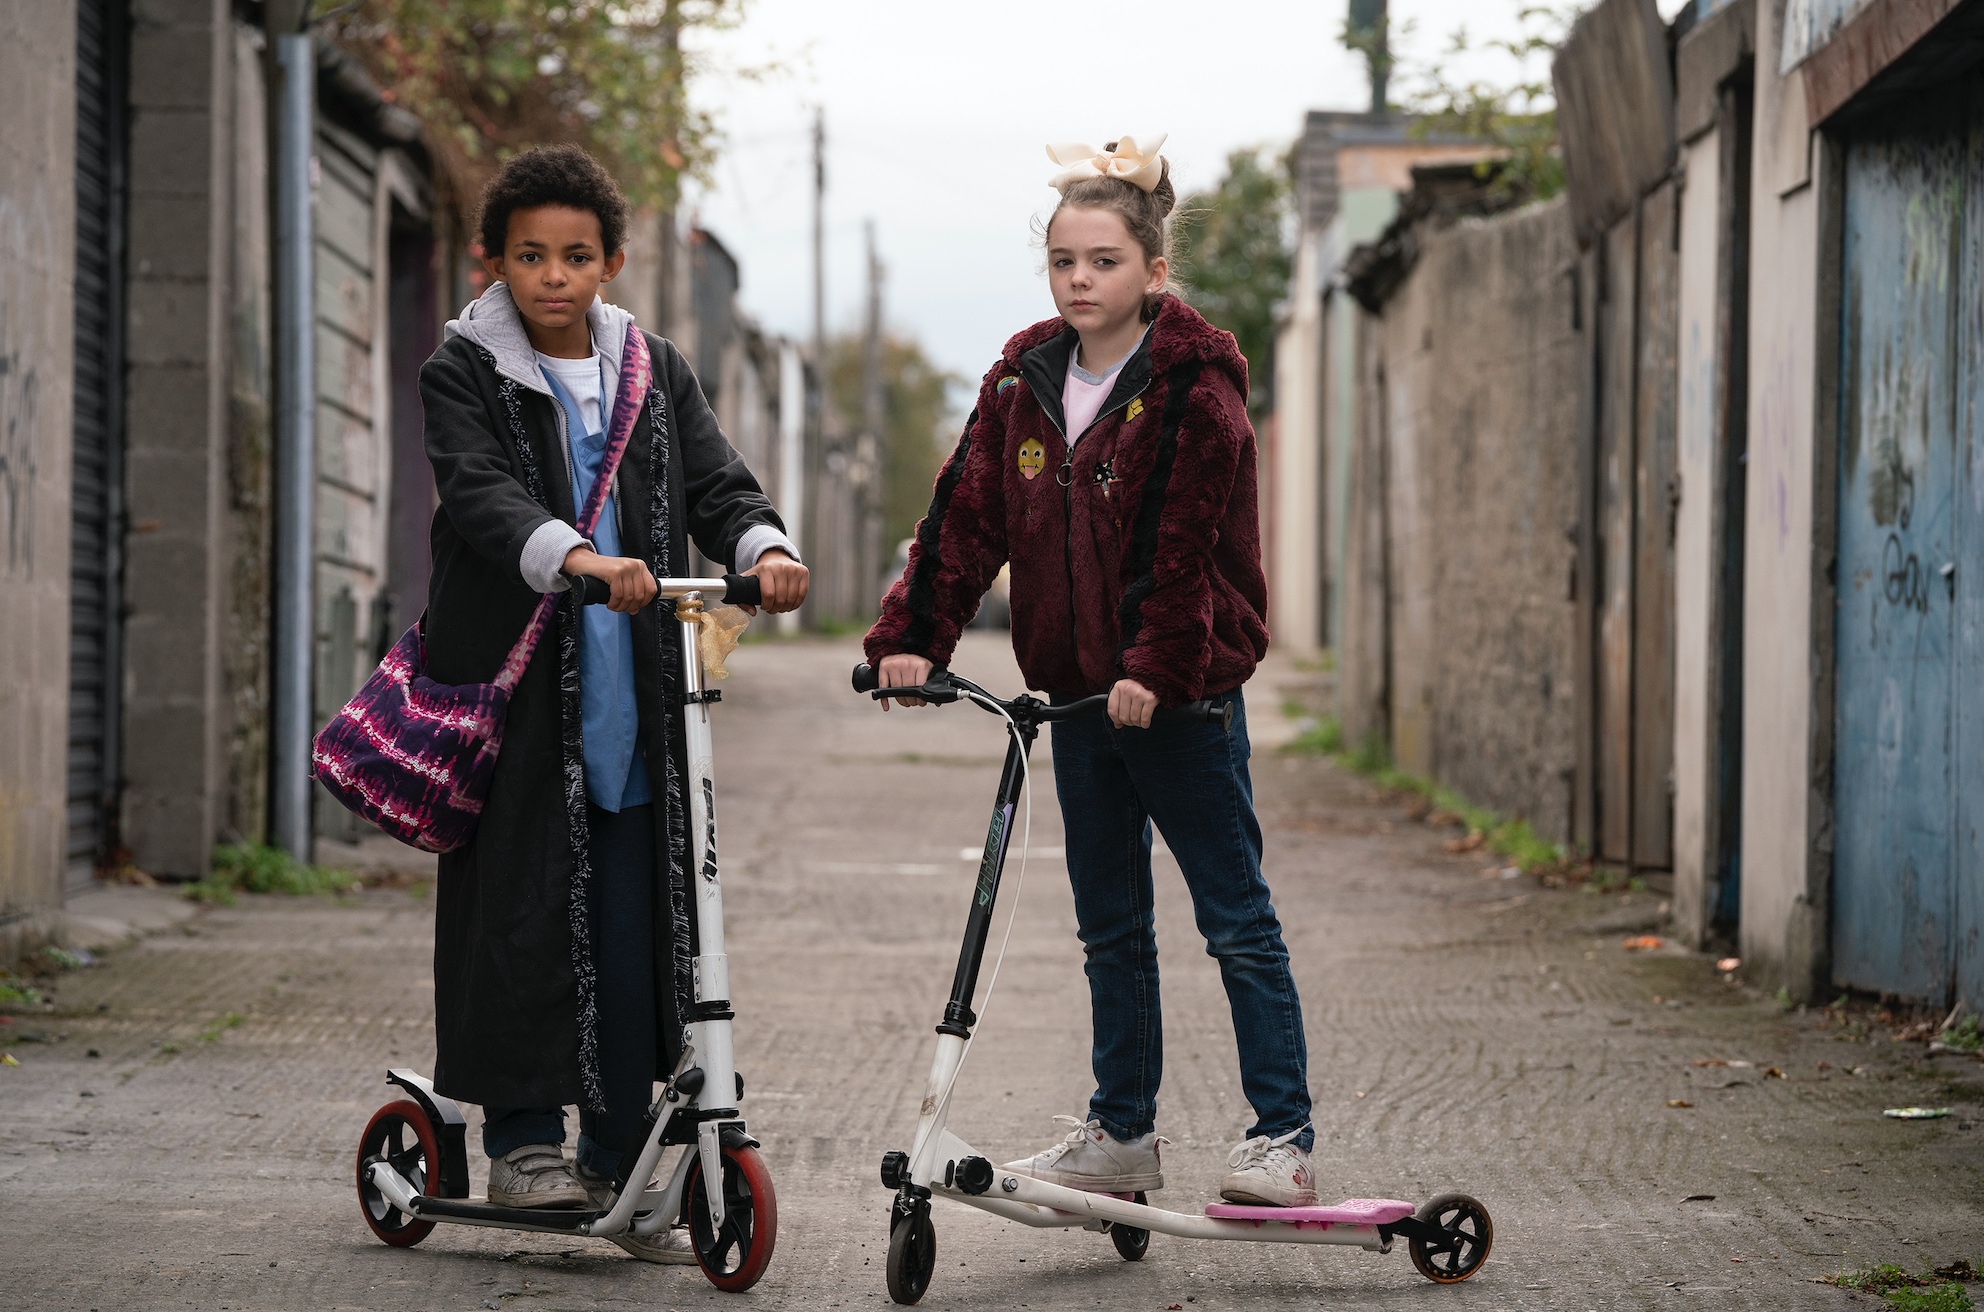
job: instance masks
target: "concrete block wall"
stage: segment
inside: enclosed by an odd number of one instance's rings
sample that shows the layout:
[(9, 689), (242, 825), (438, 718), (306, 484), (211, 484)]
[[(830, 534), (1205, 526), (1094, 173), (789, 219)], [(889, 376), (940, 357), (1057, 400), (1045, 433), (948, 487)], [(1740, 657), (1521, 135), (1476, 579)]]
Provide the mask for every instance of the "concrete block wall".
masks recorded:
[(1545, 838), (1569, 838), (1575, 761), (1576, 609), (1570, 590), (1578, 513), (1579, 382), (1589, 348), (1575, 306), (1578, 250), (1562, 198), (1511, 214), (1422, 228), (1419, 260), (1367, 331), (1376, 331), (1382, 378), (1366, 376), (1366, 390), (1381, 389), (1387, 515), (1390, 738), (1399, 767), (1449, 785), (1477, 804), (1527, 818)]
[(198, 875), (208, 867), (225, 780), (222, 644), (225, 580), (228, 377), (226, 371), (231, 92), (227, 79), (235, 34), (227, 0), (135, 0), (131, 44), (131, 148), (126, 470), (128, 502), (124, 837), (139, 868), (163, 875)]
[(0, 54), (0, 259), (8, 272), (0, 281), (0, 961), (34, 945), (56, 929), (64, 866), (69, 652), (70, 495), (72, 451), (73, 299), (76, 15), (72, 0), (43, 0), (26, 22), (26, 7), (10, 2)]

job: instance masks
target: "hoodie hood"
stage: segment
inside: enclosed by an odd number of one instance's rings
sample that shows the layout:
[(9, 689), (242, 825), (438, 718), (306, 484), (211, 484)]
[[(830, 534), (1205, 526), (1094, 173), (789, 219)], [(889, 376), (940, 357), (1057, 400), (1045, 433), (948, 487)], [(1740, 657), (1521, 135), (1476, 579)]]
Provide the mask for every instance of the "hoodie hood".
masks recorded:
[[(546, 396), (552, 395), (507, 283), (497, 281), (445, 325), (444, 339), (460, 336), (493, 356), (497, 373)], [(631, 313), (596, 296), (586, 315), (595, 347), (604, 355), (613, 378), (619, 375), (627, 330), (634, 321)]]
[[(1165, 294), (1141, 350), (1147, 352), (1153, 371), (1161, 373), (1186, 360), (1194, 360), (1227, 371), (1244, 399), (1247, 391), (1247, 365), (1232, 334), (1216, 327), (1174, 294)], [(1058, 316), (1035, 324), (1010, 338), (1001, 356), (1005, 367), (1020, 372), (1022, 356), (1064, 334), (1074, 333), (1066, 321)]]

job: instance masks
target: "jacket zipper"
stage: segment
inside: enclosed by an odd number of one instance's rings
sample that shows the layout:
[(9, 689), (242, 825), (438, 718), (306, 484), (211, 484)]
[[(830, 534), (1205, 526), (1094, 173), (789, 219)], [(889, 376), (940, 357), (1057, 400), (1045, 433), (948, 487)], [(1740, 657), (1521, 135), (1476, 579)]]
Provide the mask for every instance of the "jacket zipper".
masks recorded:
[[(1071, 443), (1067, 439), (1065, 425), (1057, 424), (1057, 429), (1064, 438), (1064, 462), (1057, 480), (1063, 488), (1064, 500), (1063, 536), (1064, 540), (1064, 564), (1070, 626), (1070, 640), (1075, 644), (1077, 667), (1079, 672), (1079, 653), (1076, 605), (1074, 596), (1075, 586), (1072, 564), (1072, 504), (1073, 454), (1086, 430)], [(1148, 389), (1151, 379), (1146, 377), (1145, 383), (1120, 403), (1126, 407)]]

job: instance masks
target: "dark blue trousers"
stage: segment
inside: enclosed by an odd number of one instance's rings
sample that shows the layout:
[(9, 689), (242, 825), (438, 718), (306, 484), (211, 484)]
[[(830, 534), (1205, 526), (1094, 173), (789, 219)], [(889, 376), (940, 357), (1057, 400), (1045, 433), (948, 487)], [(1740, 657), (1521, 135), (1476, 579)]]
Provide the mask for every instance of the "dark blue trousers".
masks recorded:
[[(1065, 820), (1067, 862), (1092, 999), (1094, 1092), (1088, 1114), (1119, 1140), (1134, 1139), (1153, 1130), (1163, 1054), (1151, 859), (1153, 821), (1181, 867), (1208, 954), (1217, 959), (1235, 1028), (1242, 1086), (1258, 1120), (1247, 1134), (1279, 1136), (1305, 1127), (1311, 1119), (1303, 1018), (1279, 924), (1261, 868), (1262, 835), (1253, 807), (1244, 701), (1235, 689), (1232, 731), (1159, 717), (1150, 729), (1118, 728), (1099, 713), (1052, 726), (1052, 747), (1057, 791)], [(1309, 1149), (1314, 1131), (1304, 1131), (1295, 1143)]]
[[(592, 889), (590, 921), (597, 982), (598, 1044), (604, 1111), (581, 1110), (578, 1162), (590, 1175), (613, 1177), (653, 1098), (657, 1054), (655, 892), (658, 877), (653, 805), (632, 806), (616, 813), (588, 804)], [(483, 1148), (493, 1159), (530, 1144), (562, 1144), (566, 1133), (564, 1108), (484, 1109)]]

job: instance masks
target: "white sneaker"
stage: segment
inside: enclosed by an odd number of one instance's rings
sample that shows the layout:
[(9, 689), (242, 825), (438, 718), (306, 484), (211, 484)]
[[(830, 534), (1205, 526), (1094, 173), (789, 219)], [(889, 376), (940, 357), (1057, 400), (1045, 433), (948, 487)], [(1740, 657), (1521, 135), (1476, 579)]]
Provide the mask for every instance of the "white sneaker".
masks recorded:
[(537, 1209), (581, 1208), (587, 1205), (587, 1194), (574, 1176), (560, 1146), (552, 1144), (525, 1145), (491, 1161), (487, 1199), (492, 1206)]
[(1126, 1194), (1153, 1191), (1163, 1188), (1159, 1146), (1169, 1141), (1152, 1132), (1130, 1142), (1113, 1139), (1096, 1120), (1084, 1122), (1074, 1116), (1058, 1115), (1053, 1119), (1072, 1128), (1063, 1140), (1028, 1159), (1006, 1163), (1001, 1170), (1082, 1191)]
[[(629, 1254), (646, 1261), (660, 1264), (695, 1265), (697, 1261), (688, 1225), (679, 1222), (669, 1227), (644, 1236), (629, 1230), (607, 1237)], [(595, 1209), (606, 1210), (612, 1195), (611, 1179), (596, 1178), (579, 1169), (575, 1175)]]
[(1241, 1142), (1228, 1157), (1230, 1170), (1221, 1185), (1221, 1198), (1234, 1203), (1284, 1207), (1308, 1207), (1316, 1204), (1315, 1180), (1310, 1153), (1292, 1142), (1307, 1126), (1280, 1137), (1257, 1136)]

